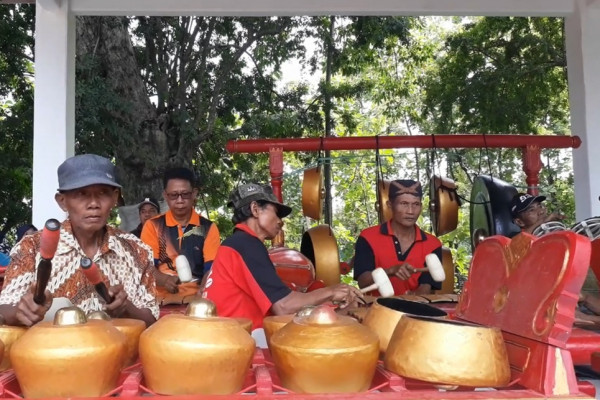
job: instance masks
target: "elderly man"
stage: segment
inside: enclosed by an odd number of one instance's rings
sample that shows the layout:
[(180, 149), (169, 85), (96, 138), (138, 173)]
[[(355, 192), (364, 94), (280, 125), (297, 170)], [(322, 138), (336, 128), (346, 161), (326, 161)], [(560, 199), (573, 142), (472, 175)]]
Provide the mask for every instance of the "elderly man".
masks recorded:
[(397, 295), (413, 292), (417, 294), (429, 294), (434, 289), (441, 289), (441, 283), (434, 281), (429, 272), (415, 272), (415, 268), (425, 268), (425, 257), (432, 253), (437, 255), (441, 263), (442, 249), (442, 244), (437, 238), (425, 232), (417, 226), (417, 222), (422, 210), (422, 188), (419, 182), (412, 180), (395, 180), (390, 183), (387, 206), (391, 208), (393, 215), (391, 219), (380, 225), (370, 227), (362, 231), (355, 244), (354, 277), (358, 282), (360, 288), (373, 284), (372, 272), (375, 268), (380, 267), (385, 269)]
[[(139, 240), (131, 235), (106, 225), (111, 211), (117, 202), (120, 187), (115, 178), (115, 168), (108, 159), (92, 154), (86, 154), (69, 158), (58, 167), (59, 187), (54, 199), (69, 216), (61, 225), (59, 242), (52, 264), (52, 272), (47, 286), (45, 304), (37, 304), (33, 299), (36, 276), (36, 268), (40, 255), (40, 231), (24, 237), (11, 252), (12, 260), (6, 272), (4, 286), (0, 296), (0, 313), (4, 316), (6, 324), (30, 326), (42, 320), (54, 297), (65, 297), (85, 312), (103, 309), (113, 317), (123, 317), (139, 319), (150, 325), (158, 318), (159, 311), (155, 296), (154, 268), (150, 249)], [(107, 305), (95, 291), (93, 286), (82, 272), (80, 266), (83, 256), (93, 260), (98, 267), (112, 299)]]
[[(168, 297), (170, 293), (179, 293), (180, 298), (189, 295), (195, 295), (199, 289), (197, 281), (202, 279), (205, 273), (210, 269), (220, 243), (220, 235), (216, 224), (198, 214), (195, 209), (198, 192), (194, 173), (186, 168), (172, 168), (164, 172), (163, 182), (164, 188), (163, 195), (169, 207), (168, 212), (147, 221), (142, 230), (141, 240), (149, 245), (153, 251), (155, 264), (157, 268), (156, 275), (159, 299), (163, 300)], [(180, 283), (177, 274), (175, 260), (180, 255), (185, 255), (194, 278), (194, 282)]]
[(270, 314), (280, 315), (294, 313), (305, 305), (316, 305), (330, 301), (339, 303), (343, 307), (353, 304), (362, 294), (354, 287), (343, 284), (319, 289), (306, 293), (291, 291), (278, 276), (263, 242), (274, 238), (281, 231), (283, 224), (282, 218), (291, 213), (291, 208), (279, 202), (268, 185), (250, 183), (238, 187), (232, 192), (228, 206), (233, 207), (234, 213), (232, 220), (236, 225), (233, 234), (225, 240), (219, 249), (206, 283), (206, 287), (203, 296), (213, 301), (220, 316), (250, 318), (253, 322), (253, 329), (262, 327), (263, 318)]

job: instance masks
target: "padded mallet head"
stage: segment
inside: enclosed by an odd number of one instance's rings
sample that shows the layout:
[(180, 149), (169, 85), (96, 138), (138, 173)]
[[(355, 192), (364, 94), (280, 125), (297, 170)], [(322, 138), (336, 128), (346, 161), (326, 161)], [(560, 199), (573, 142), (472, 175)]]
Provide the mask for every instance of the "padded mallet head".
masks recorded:
[(425, 258), (425, 262), (429, 272), (435, 282), (443, 282), (445, 279), (445, 272), (441, 263), (437, 255), (433, 254), (428, 254)]

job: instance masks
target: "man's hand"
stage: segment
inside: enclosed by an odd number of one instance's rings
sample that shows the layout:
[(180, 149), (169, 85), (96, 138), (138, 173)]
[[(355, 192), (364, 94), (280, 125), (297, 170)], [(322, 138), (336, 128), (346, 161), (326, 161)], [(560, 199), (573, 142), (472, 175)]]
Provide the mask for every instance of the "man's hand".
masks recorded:
[(119, 284), (108, 288), (109, 295), (113, 298), (113, 301), (105, 306), (105, 310), (111, 317), (116, 318), (122, 316), (125, 312), (129, 303), (128, 299), (127, 294), (121, 284)]
[(35, 290), (35, 285), (32, 285), (29, 290), (18, 303), (16, 313), (15, 315), (18, 321), (25, 326), (30, 326), (42, 320), (52, 304), (52, 295), (47, 289), (45, 292), (45, 303), (42, 305), (35, 303), (33, 299)]
[(345, 284), (338, 284), (329, 288), (332, 290), (331, 301), (335, 303), (340, 305), (340, 308), (345, 308), (349, 306), (358, 306), (358, 298), (362, 299), (363, 297), (362, 293), (356, 288), (352, 286)]
[(388, 276), (395, 276), (402, 280), (407, 280), (415, 273), (415, 268), (411, 265), (407, 263), (398, 264), (391, 267), (385, 270)]
[(170, 293), (178, 293), (178, 288), (179, 280), (178, 276), (166, 274), (161, 272), (157, 270), (155, 276), (156, 283), (158, 287), (163, 287)]
[(561, 221), (565, 219), (567, 217), (557, 212), (550, 213), (552, 214), (547, 215), (543, 222), (557, 221)]

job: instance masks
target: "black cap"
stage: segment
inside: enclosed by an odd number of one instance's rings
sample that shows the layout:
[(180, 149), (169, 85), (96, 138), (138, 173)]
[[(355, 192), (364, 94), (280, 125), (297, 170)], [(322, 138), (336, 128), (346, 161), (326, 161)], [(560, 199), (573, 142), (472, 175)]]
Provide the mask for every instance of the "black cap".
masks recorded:
[(150, 204), (156, 208), (157, 212), (161, 213), (160, 212), (160, 207), (158, 202), (155, 198), (149, 197), (145, 197), (138, 205), (138, 210), (142, 210), (140, 209), (146, 204)]
[(279, 202), (274, 194), (270, 185), (253, 183), (240, 185), (232, 191), (229, 198), (228, 207), (232, 207), (235, 209), (239, 209), (252, 203), (252, 201), (265, 201), (274, 204), (277, 208), (277, 214), (279, 218), (283, 218), (290, 214), (292, 210), (290, 207)]
[(403, 180), (395, 180), (390, 182), (388, 194), (389, 201), (393, 202), (396, 197), (403, 194), (410, 194), (420, 198), (422, 198), (423, 193), (421, 184), (418, 181), (407, 179)]
[(513, 219), (514, 218), (518, 217), (518, 214), (526, 210), (529, 206), (535, 202), (541, 202), (547, 199), (545, 196), (534, 196), (529, 194), (523, 193), (518, 193), (512, 199), (510, 208)]

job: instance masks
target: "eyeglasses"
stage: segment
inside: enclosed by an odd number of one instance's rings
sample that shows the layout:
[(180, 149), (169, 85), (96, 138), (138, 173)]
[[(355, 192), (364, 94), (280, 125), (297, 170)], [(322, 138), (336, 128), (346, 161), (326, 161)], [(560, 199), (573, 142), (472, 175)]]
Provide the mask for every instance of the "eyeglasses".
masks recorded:
[(166, 193), (166, 197), (170, 200), (177, 200), (180, 196), (183, 200), (187, 200), (192, 198), (193, 192), (189, 191), (185, 191), (187, 192), (180, 192)]

